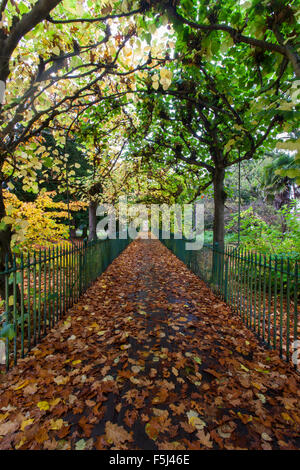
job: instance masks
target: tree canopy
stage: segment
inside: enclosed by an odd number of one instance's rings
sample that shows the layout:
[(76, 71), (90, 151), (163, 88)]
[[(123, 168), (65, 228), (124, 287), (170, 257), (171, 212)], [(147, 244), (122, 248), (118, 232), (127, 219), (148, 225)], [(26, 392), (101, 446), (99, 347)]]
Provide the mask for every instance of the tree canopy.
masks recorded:
[[(3, 190), (5, 186), (15, 194), (21, 184), (22, 190), (38, 194), (41, 176), (46, 180), (51, 170), (51, 180), (55, 181), (61, 194), (69, 193), (89, 204), (102, 199), (111, 200), (124, 190), (136, 195), (136, 200), (185, 202), (194, 200), (212, 185), (215, 199), (215, 241), (224, 243), (224, 206), (226, 198), (224, 183), (228, 170), (240, 162), (260, 158), (276, 147), (287, 149), (295, 160), (291, 168), (279, 167), (274, 170), (284, 178), (292, 170), (295, 182), (299, 184), (299, 137), (296, 131), (299, 118), (299, 5), (297, 1), (275, 0), (250, 0), (238, 2), (231, 0), (124, 0), (120, 1), (104, 0), (1, 0), (0, 5), (0, 103), (0, 217), (2, 221), (0, 241), (2, 268), (6, 254), (10, 254), (11, 224), (5, 224), (6, 211)], [(81, 160), (75, 162), (69, 152), (70, 142), (80, 146)]]

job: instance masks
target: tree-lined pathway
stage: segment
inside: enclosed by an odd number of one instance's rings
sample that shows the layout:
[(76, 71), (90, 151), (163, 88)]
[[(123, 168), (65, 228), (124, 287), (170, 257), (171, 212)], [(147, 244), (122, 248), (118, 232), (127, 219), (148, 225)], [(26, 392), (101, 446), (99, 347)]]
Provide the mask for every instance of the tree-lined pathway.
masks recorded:
[(264, 349), (251, 333), (209, 289), (157, 240), (136, 240), (121, 254), (64, 318), (31, 353), (6, 375), (1, 376), (0, 397), (0, 449), (252, 449), (296, 449), (300, 447), (300, 380), (296, 372), (278, 358), (277, 353)]

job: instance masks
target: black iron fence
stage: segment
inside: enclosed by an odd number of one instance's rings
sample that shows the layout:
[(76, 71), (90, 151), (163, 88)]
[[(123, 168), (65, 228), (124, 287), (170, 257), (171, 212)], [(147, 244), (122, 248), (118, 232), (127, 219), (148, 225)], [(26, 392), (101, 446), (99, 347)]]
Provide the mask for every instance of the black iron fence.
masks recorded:
[(287, 361), (291, 360), (297, 366), (297, 359), (300, 348), (299, 284), (299, 255), (295, 254), (291, 256), (270, 256), (255, 253), (240, 248), (226, 247), (222, 250), (217, 246), (205, 244), (201, 250), (186, 250), (186, 240), (176, 240), (173, 236), (170, 240), (160, 240), (198, 276), (211, 286), (213, 291), (226, 301), (239, 316), (246, 325), (255, 332), (260, 339), (270, 348), (278, 350), (281, 357)]
[(5, 292), (5, 297), (2, 301), (3, 305), (3, 311), (0, 315), (0, 342), (5, 341), (5, 354), (6, 370), (12, 363), (16, 365), (18, 357), (24, 357), (61, 318), (72, 305), (77, 302), (80, 296), (120, 253), (128, 244), (130, 240), (122, 240), (118, 239), (88, 242), (81, 241), (74, 245), (67, 245), (41, 251), (36, 251), (26, 257), (14, 255), (11, 264), (7, 259), (5, 271), (0, 274), (4, 278)]

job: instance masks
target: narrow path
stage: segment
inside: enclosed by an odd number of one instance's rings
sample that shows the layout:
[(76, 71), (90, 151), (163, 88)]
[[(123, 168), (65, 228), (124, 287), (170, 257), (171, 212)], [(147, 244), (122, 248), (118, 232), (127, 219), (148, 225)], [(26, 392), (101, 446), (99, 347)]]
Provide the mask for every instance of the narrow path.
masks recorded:
[(252, 333), (244, 327), (225, 304), (215, 297), (209, 289), (157, 240), (137, 240), (128, 247), (70, 311), (69, 316), (60, 322), (33, 351), (32, 355), (24, 359), (6, 376), (1, 376), (0, 393), (0, 449), (264, 449), (300, 449), (300, 377), (274, 353), (261, 347)]

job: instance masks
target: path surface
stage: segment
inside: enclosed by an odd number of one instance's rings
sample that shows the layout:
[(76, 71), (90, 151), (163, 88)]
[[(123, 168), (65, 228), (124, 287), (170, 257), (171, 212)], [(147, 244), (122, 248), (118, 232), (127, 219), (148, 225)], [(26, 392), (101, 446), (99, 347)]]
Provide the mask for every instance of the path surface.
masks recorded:
[(0, 397), (0, 449), (267, 449), (300, 449), (300, 377), (273, 352), (267, 351), (260, 346), (251, 332), (244, 327), (225, 304), (216, 298), (207, 287), (158, 241), (139, 241), (132, 243), (88, 291), (70, 312), (33, 351), (32, 355), (24, 359), (6, 376), (1, 376)]

